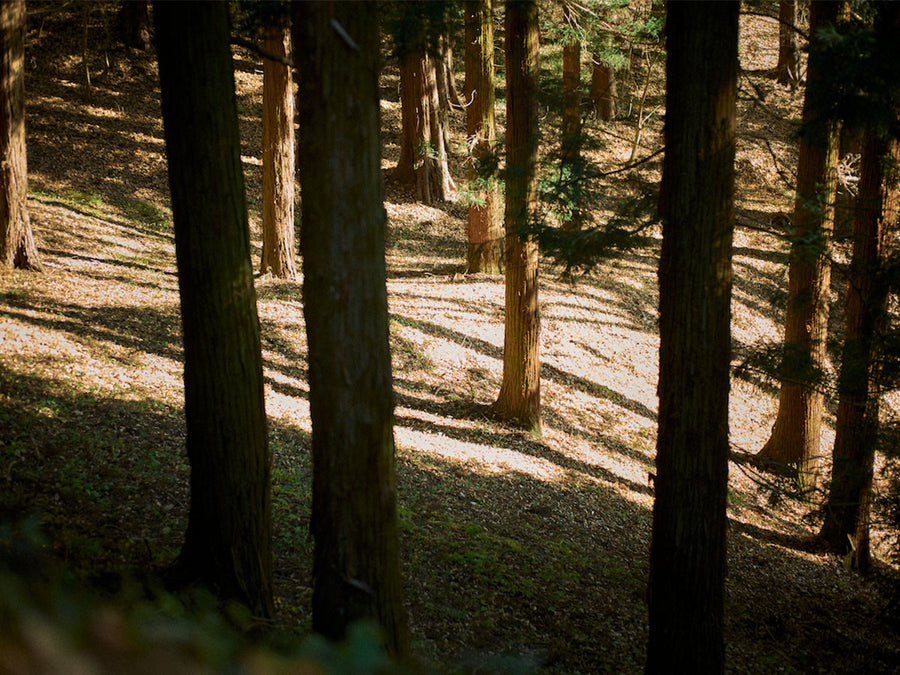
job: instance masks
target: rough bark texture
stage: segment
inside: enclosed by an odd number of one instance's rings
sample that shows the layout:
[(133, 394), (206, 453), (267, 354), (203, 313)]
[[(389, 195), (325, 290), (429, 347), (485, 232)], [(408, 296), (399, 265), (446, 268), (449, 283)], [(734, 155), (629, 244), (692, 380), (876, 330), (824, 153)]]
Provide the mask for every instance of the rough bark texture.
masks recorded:
[(504, 240), (503, 226), (499, 210), (500, 202), (498, 194), (495, 115), (492, 0), (468, 0), (465, 5), (466, 69), (464, 91), (466, 103), (467, 136), (471, 154), (469, 169), (470, 189), (474, 194), (468, 209), (467, 231), (468, 239), (467, 271), (495, 274), (503, 272)]
[(599, 61), (595, 57), (593, 64), (591, 86), (591, 98), (598, 118), (602, 120), (610, 120), (616, 117), (618, 110), (618, 103), (617, 86), (614, 68)]
[(433, 58), (423, 50), (414, 50), (400, 56), (401, 101), (401, 145), (399, 161), (392, 175), (399, 182), (415, 183), (417, 198), (426, 204), (447, 200), (455, 188), (450, 173), (441, 120), (436, 71)]
[[(298, 144), (298, 168), (303, 191), (301, 240), (304, 276), (304, 310), (309, 349), (309, 374), (313, 464), (313, 506), (311, 527), (314, 541), (313, 629), (331, 638), (341, 638), (352, 621), (370, 618), (381, 624), (389, 651), (402, 656), (409, 649), (400, 575), (393, 431), (393, 401), (384, 252), (386, 221), (380, 165), (377, 4), (368, 2), (333, 3), (297, 3), (294, 18), (294, 42), (300, 73), (297, 107), (302, 130)], [(336, 32), (335, 21), (344, 29)]]
[(794, 0), (779, 0), (779, 48), (778, 59), (775, 71), (777, 81), (782, 84), (789, 84), (795, 87), (799, 80), (799, 53), (797, 41), (797, 34), (794, 29), (796, 24), (796, 4)]
[(739, 2), (670, 2), (667, 17), (667, 86), (665, 139), (666, 148), (659, 208), (663, 223), (663, 240), (659, 271), (660, 352), (659, 413), (649, 595), (650, 630), (646, 666), (647, 673), (714, 673), (723, 671), (723, 592), (726, 563), (726, 505), (728, 462), (728, 404), (730, 381), (730, 345), (731, 253), (734, 212), (734, 173), (738, 18)]
[(536, 206), (537, 195), (538, 117), (538, 61), (539, 53), (537, 4), (532, 1), (511, 1), (506, 7), (507, 127), (506, 139), (507, 159), (505, 222), (506, 228), (506, 275), (504, 361), (501, 389), (493, 410), (499, 417), (524, 428), (537, 437), (541, 436), (538, 277), (538, 245), (532, 238), (520, 236), (519, 231), (530, 219)]
[(3, 266), (37, 270), (42, 268), (35, 244), (27, 208), (27, 169), (25, 123), (25, 69), (24, 50), (26, 13), (24, 0), (4, 0), (0, 5), (0, 262)]
[[(854, 244), (845, 309), (846, 325), (839, 383), (839, 394), (831, 485), (825, 507), (825, 519), (817, 540), (824, 550), (845, 556), (851, 565), (864, 572), (870, 567), (869, 522), (871, 505), (875, 447), (879, 429), (879, 394), (875, 383), (886, 321), (887, 300), (889, 289), (885, 272), (892, 254), (891, 245), (900, 211), (900, 140), (881, 135), (872, 127), (864, 132), (854, 224)], [(879, 3), (874, 29), (881, 43), (890, 44), (896, 40), (900, 11), (895, 3)]]
[(169, 170), (182, 315), (187, 446), (191, 469), (189, 523), (176, 571), (180, 581), (198, 580), (212, 587), (221, 597), (243, 600), (258, 616), (273, 614), (271, 547), (270, 463), (268, 451), (259, 329), (250, 257), (249, 231), (240, 156), (240, 145), (228, 25), (228, 6), (222, 3), (159, 2), (154, 5), (163, 115)]
[(785, 354), (782, 364), (782, 384), (777, 415), (770, 438), (758, 454), (760, 459), (779, 469), (796, 475), (808, 489), (817, 483), (820, 459), (820, 436), (824, 399), (821, 389), (815, 385), (816, 374), (822, 372), (825, 364), (830, 276), (830, 257), (837, 178), (839, 122), (819, 118), (822, 102), (828, 98), (827, 85), (818, 65), (815, 34), (824, 26), (837, 23), (844, 3), (813, 0), (810, 13), (810, 32), (813, 38), (808, 70), (808, 81), (803, 113), (804, 132), (800, 142), (796, 201), (793, 214), (793, 232), (789, 270), (789, 283), (785, 322)]
[[(561, 158), (564, 163), (571, 163), (577, 161), (580, 153), (581, 141), (581, 92), (580, 88), (581, 66), (581, 43), (576, 39), (563, 46), (562, 140), (561, 145)], [(564, 7), (564, 18), (567, 23), (572, 23), (572, 8), (567, 3)]]
[[(294, 239), (294, 141), (294, 105), (290, 67), (266, 58), (263, 65), (264, 80), (263, 141), (263, 194), (262, 217), (263, 243), (260, 271), (270, 271), (275, 277), (293, 279), (297, 275)], [(268, 28), (264, 47), (269, 53), (290, 59), (290, 27), (276, 25)]]

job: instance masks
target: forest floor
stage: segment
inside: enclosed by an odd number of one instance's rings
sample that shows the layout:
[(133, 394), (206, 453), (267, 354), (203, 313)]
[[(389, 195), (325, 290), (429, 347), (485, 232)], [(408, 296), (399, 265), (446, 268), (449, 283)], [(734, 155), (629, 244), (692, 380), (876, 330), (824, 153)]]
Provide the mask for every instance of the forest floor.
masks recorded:
[[(660, 235), (653, 231), (642, 246), (607, 258), (590, 274), (568, 282), (545, 265), (541, 288), (542, 441), (473, 413), (496, 396), (502, 373), (504, 279), (465, 273), (465, 205), (461, 197), (432, 207), (417, 204), (410, 189), (389, 179), (398, 150), (399, 112), (396, 71), (388, 66), (383, 83), (384, 162), (389, 226), (387, 249), (390, 321), (397, 408), (395, 430), (404, 577), (414, 648), (423, 668), (440, 672), (641, 672), (647, 635), (646, 589), (653, 491), (658, 353), (656, 269)], [(0, 271), (0, 504), (1, 540), (35, 513), (41, 523), (43, 553), (65, 564), (77, 577), (107, 587), (111, 578), (164, 566), (177, 555), (188, 508), (178, 290), (155, 66), (151, 54), (125, 52), (105, 41), (100, 10), (89, 11), (91, 87), (86, 86), (81, 23), (47, 5), (29, 2), (28, 135), (31, 216), (45, 272)], [(900, 655), (900, 620), (887, 609), (898, 572), (885, 534), (875, 524), (875, 572), (864, 579), (834, 558), (809, 554), (799, 544), (816, 530), (816, 501), (800, 499), (789, 483), (758, 473), (742, 461), (731, 461), (728, 499), (729, 534), (725, 637), (729, 673), (897, 672)], [(743, 23), (738, 202), (733, 313), (735, 368), (731, 394), (731, 439), (735, 460), (762, 447), (774, 418), (777, 391), (770, 381), (739, 365), (754, 345), (781, 338), (788, 250), (773, 221), (790, 210), (791, 172), (797, 161), (790, 120), (798, 120), (803, 92), (780, 87), (761, 73), (774, 65), (777, 31), (774, 22), (747, 16)], [(310, 626), (310, 424), (301, 284), (260, 275), (256, 278), (272, 451), (277, 625), (302, 636)], [(259, 263), (261, 65), (246, 52), (235, 60), (255, 267)], [(637, 81), (621, 83), (623, 115), (612, 123), (589, 120), (589, 160), (605, 172), (623, 167), (631, 154), (637, 116), (629, 94), (642, 89)], [(650, 59), (639, 73), (652, 79), (637, 159), (661, 148), (662, 63)], [(597, 183), (604, 194), (633, 195), (659, 181), (659, 159)], [(462, 114), (456, 111), (454, 174), (462, 184)], [(833, 439), (833, 401), (821, 450), (827, 456)], [(556, 130), (545, 123), (543, 148), (552, 152)], [(552, 53), (544, 59), (547, 81), (554, 77)], [(40, 639), (22, 629), (32, 651)], [(97, 669), (108, 663), (88, 647)], [(833, 330), (840, 331), (840, 310), (834, 309)]]

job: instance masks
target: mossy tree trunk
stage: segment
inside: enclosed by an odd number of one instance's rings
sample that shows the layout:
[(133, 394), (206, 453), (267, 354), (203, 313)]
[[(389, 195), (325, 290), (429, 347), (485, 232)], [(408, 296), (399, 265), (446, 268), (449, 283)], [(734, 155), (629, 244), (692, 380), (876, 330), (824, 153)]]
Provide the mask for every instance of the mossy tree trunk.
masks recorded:
[(0, 5), (0, 262), (3, 266), (24, 269), (41, 270), (42, 266), (35, 243), (27, 206), (27, 166), (25, 124), (25, 29), (26, 13), (24, 0), (4, 0)]
[(534, 214), (537, 200), (538, 118), (538, 76), (539, 70), (538, 11), (535, 1), (507, 1), (506, 10), (507, 130), (506, 136), (507, 162), (505, 217), (506, 235), (506, 277), (503, 376), (499, 395), (491, 410), (499, 417), (525, 429), (537, 437), (541, 436), (538, 276), (538, 245), (534, 239), (521, 233)]
[[(261, 260), (261, 272), (270, 271), (274, 277), (292, 279), (297, 276), (294, 238), (294, 183), (295, 179), (294, 160), (295, 145), (294, 122), (294, 102), (290, 69), (286, 64), (265, 58), (263, 66), (263, 193), (262, 216), (263, 244)], [(286, 20), (283, 25), (273, 25), (266, 28), (265, 48), (271, 54), (290, 59), (290, 24)]]
[(313, 629), (332, 639), (340, 639), (355, 620), (374, 619), (381, 625), (389, 651), (402, 657), (409, 648), (400, 574), (393, 430), (393, 399), (384, 251), (386, 226), (380, 158), (378, 5), (370, 2), (296, 3), (294, 17), (294, 49), (300, 73), (297, 106), (300, 125), (297, 160), (303, 194), (301, 223), (304, 282), (304, 311), (308, 341), (313, 468), (312, 532), (314, 539)]
[(470, 149), (469, 177), (472, 200), (468, 209), (467, 225), (468, 253), (467, 257), (468, 271), (495, 274), (503, 272), (504, 239), (503, 224), (500, 215), (500, 197), (498, 193), (494, 82), (493, 0), (468, 0), (465, 5), (466, 69), (464, 96), (466, 102), (467, 136)]
[(249, 231), (243, 179), (227, 5), (223, 3), (154, 3), (163, 117), (174, 223), (184, 345), (185, 412), (190, 473), (190, 512), (185, 541), (173, 574), (181, 582), (199, 581), (211, 587), (220, 597), (241, 600), (259, 616), (270, 616), (274, 613), (272, 590), (270, 474), (259, 328), (250, 254)]
[(734, 172), (739, 2), (670, 2), (667, 13), (667, 51), (665, 153), (659, 207), (664, 229), (659, 271), (660, 357), (658, 424), (655, 493), (648, 596), (650, 629), (646, 673), (716, 673), (724, 670), (723, 614), (726, 559), (726, 503), (728, 472), (728, 405), (730, 381), (730, 317), (734, 207)]
[(820, 29), (838, 22), (843, 13), (844, 2), (812, 1), (810, 18), (811, 48), (803, 113), (804, 132), (800, 141), (798, 173), (789, 268), (788, 296), (785, 319), (784, 356), (782, 360), (782, 382), (776, 419), (770, 437), (758, 454), (763, 463), (797, 477), (808, 490), (814, 488), (818, 478), (820, 458), (820, 437), (824, 397), (819, 381), (825, 366), (830, 276), (830, 258), (834, 220), (840, 123), (836, 120), (823, 118), (821, 113), (829, 96), (828, 85), (818, 63), (817, 34)]

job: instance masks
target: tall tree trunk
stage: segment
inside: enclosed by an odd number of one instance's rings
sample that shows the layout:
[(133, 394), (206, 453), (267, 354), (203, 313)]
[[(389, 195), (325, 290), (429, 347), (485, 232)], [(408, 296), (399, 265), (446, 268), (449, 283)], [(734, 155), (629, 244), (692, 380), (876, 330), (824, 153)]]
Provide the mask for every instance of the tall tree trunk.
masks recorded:
[(874, 130), (867, 130), (861, 161), (859, 188), (854, 224), (854, 243), (845, 313), (846, 326), (841, 368), (832, 479), (825, 509), (825, 519), (817, 541), (829, 552), (850, 555), (851, 564), (865, 572), (869, 565), (869, 522), (876, 437), (878, 433), (879, 395), (875, 389), (873, 373), (879, 354), (878, 339), (884, 326), (888, 290), (884, 270), (888, 256), (887, 246), (889, 230), (895, 226), (898, 214), (900, 142), (876, 137)]
[(803, 113), (804, 133), (800, 140), (797, 191), (793, 215), (793, 231), (790, 257), (788, 298), (785, 321), (785, 353), (782, 363), (782, 384), (777, 415), (770, 438), (757, 455), (764, 462), (797, 476), (807, 488), (814, 488), (818, 477), (820, 458), (819, 446), (824, 395), (814, 381), (823, 371), (825, 365), (830, 274), (830, 257), (837, 179), (839, 122), (821, 118), (822, 103), (829, 96), (828, 85), (818, 63), (817, 34), (824, 26), (836, 24), (842, 15), (844, 3), (812, 0), (810, 17), (811, 50), (808, 69), (808, 81)]
[(522, 427), (537, 437), (541, 436), (538, 276), (538, 246), (535, 240), (520, 234), (520, 229), (527, 225), (535, 210), (537, 201), (538, 113), (537, 95), (538, 91), (539, 54), (538, 14), (536, 1), (507, 1), (506, 10), (507, 130), (506, 136), (507, 160), (505, 220), (506, 230), (506, 262), (505, 327), (503, 377), (498, 399), (493, 405), (493, 411), (498, 417)]
[(593, 62), (591, 86), (591, 100), (599, 119), (604, 120), (614, 119), (618, 113), (618, 103), (617, 86), (614, 68), (593, 57)]
[(445, 82), (443, 86), (446, 90), (449, 103), (459, 108), (463, 108), (464, 104), (457, 87), (453, 63), (453, 54), (452, 45), (449, 37), (446, 33), (441, 36), (441, 52), (443, 65), (443, 69), (445, 73)]
[(496, 129), (494, 107), (494, 54), (492, 0), (467, 0), (465, 5), (466, 73), (464, 90), (466, 99), (467, 135), (471, 153), (469, 168), (470, 189), (476, 197), (469, 203), (467, 225), (468, 247), (468, 271), (495, 274), (503, 272), (504, 241), (503, 224), (500, 218), (497, 173)]
[[(304, 310), (309, 349), (309, 372), (313, 465), (313, 504), (311, 528), (314, 539), (313, 629), (337, 640), (354, 620), (373, 618), (381, 625), (388, 649), (399, 656), (407, 653), (408, 641), (400, 574), (393, 430), (393, 403), (384, 250), (386, 222), (380, 164), (378, 5), (364, 2), (295, 3), (294, 46), (300, 77), (297, 106), (302, 128), (298, 144), (298, 168), (303, 191), (301, 240), (304, 276)], [(334, 160), (353, 157), (352, 164)]]
[(796, 0), (779, 0), (779, 46), (778, 61), (776, 67), (776, 78), (779, 83), (794, 86), (799, 82), (799, 53), (795, 28), (796, 22)]
[(731, 258), (734, 212), (734, 172), (739, 2), (669, 2), (667, 16), (667, 52), (665, 152), (659, 209), (663, 224), (663, 240), (659, 270), (660, 355), (659, 402), (655, 494), (650, 564), (649, 607), (650, 627), (646, 673), (709, 673), (724, 672), (723, 616), (726, 557), (726, 504), (728, 469), (728, 404), (730, 381), (730, 308), (732, 271)]
[[(563, 48), (562, 140), (561, 147), (561, 159), (564, 164), (570, 164), (577, 161), (580, 154), (581, 142), (581, 92), (580, 88), (581, 66), (581, 44), (579, 39), (571, 39)], [(564, 8), (564, 19), (569, 25), (573, 25), (572, 10), (570, 5), (566, 4)]]
[(399, 161), (392, 174), (396, 181), (416, 184), (417, 199), (426, 204), (430, 204), (448, 199), (455, 188), (450, 174), (442, 124), (434, 59), (422, 49), (407, 52), (400, 56), (401, 104), (401, 145)]
[(225, 3), (154, 3), (162, 106), (174, 222), (183, 332), (187, 450), (191, 467), (189, 520), (184, 544), (175, 568), (181, 581), (199, 580), (213, 588), (220, 596), (244, 601), (259, 616), (273, 615), (271, 545), (270, 465), (268, 450), (259, 328), (250, 256), (249, 231), (240, 154), (240, 144), (229, 35), (228, 7)]
[(27, 208), (27, 167), (25, 125), (25, 61), (24, 54), (26, 13), (24, 0), (4, 0), (0, 5), (0, 262), (3, 266), (41, 271), (42, 267), (35, 243)]
[[(275, 277), (291, 279), (297, 277), (294, 244), (294, 101), (289, 66), (266, 58), (263, 66), (264, 80), (263, 143), (263, 202), (262, 215), (263, 245), (261, 261), (261, 272), (269, 270)], [(265, 44), (266, 49), (275, 56), (290, 58), (290, 28), (287, 24), (268, 26)]]

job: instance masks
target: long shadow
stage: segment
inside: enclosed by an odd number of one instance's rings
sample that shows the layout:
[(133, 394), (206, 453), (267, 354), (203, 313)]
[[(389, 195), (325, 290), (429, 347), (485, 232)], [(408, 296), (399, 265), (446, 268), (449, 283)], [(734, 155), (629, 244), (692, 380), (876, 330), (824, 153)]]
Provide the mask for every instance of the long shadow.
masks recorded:
[[(562, 385), (573, 386), (579, 390), (601, 399), (607, 400), (623, 408), (653, 421), (657, 419), (656, 413), (640, 402), (629, 398), (609, 388), (586, 379), (572, 374), (547, 364), (541, 364), (541, 376), (555, 381)], [(471, 348), (487, 356), (502, 360), (503, 356), (503, 349), (481, 339), (468, 336), (449, 328), (431, 322), (395, 314), (391, 314), (391, 318), (399, 323), (416, 329), (433, 336), (453, 341), (462, 346)]]

